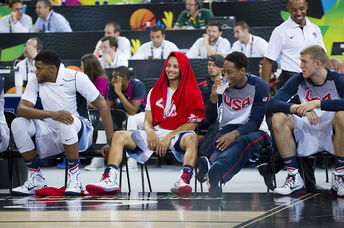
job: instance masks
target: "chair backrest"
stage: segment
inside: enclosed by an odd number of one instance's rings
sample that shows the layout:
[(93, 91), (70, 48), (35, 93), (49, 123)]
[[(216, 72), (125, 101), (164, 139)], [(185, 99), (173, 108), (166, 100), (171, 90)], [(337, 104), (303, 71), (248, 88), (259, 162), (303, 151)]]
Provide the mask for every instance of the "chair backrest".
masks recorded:
[(111, 116), (114, 124), (114, 131), (121, 130), (125, 130), (126, 128), (127, 113), (122, 110), (118, 109), (115, 109), (110, 111), (111, 112)]

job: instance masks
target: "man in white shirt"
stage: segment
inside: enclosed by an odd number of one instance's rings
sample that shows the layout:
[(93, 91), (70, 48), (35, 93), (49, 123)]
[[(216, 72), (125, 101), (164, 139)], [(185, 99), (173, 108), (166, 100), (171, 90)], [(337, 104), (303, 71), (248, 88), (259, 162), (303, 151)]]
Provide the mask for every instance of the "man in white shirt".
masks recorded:
[[(131, 47), (130, 42), (126, 37), (120, 36), (120, 31), (121, 27), (120, 26), (117, 22), (111, 21), (107, 23), (104, 29), (104, 37), (112, 37), (116, 38), (118, 45), (118, 51), (122, 53), (122, 55), (128, 59), (132, 58), (131, 57)], [(93, 53), (95, 55), (99, 58), (101, 58), (102, 54), (100, 48), (101, 44), (101, 40), (99, 40), (96, 45), (96, 47)]]
[(264, 55), (266, 51), (268, 43), (263, 38), (250, 34), (248, 24), (244, 21), (237, 21), (234, 27), (234, 36), (238, 39), (237, 41), (233, 43), (231, 51), (232, 52), (236, 51), (244, 53), (248, 58), (253, 57), (264, 57)]
[(33, 60), (39, 52), (43, 49), (43, 45), (41, 41), (38, 37), (32, 37), (26, 42), (24, 50), (24, 55), (25, 59), (24, 59), (17, 64), (18, 69), (19, 67), (19, 72), (23, 81), (28, 81), (30, 76), (34, 76), (36, 69)]
[(215, 54), (227, 55), (230, 51), (231, 47), (230, 43), (227, 39), (222, 37), (222, 29), (220, 23), (215, 21), (210, 21), (207, 26), (206, 33), (200, 38), (196, 40), (196, 41), (189, 50), (186, 54), (188, 58), (207, 58), (212, 55)]
[(151, 29), (150, 33), (150, 37), (151, 41), (146, 43), (142, 44), (135, 54), (133, 55), (132, 59), (166, 59), (172, 51), (177, 51), (179, 50), (177, 46), (173, 43), (169, 41), (165, 40), (165, 33), (164, 29), (160, 26), (153, 26)]
[[(68, 181), (65, 192), (66, 195), (80, 195), (82, 188), (79, 167), (79, 152), (85, 151), (92, 143), (93, 126), (90, 120), (87, 105), (88, 101), (99, 110), (104, 128), (106, 133), (107, 145), (102, 148), (102, 150), (108, 150), (111, 141), (113, 130), (113, 126), (110, 112), (105, 100), (91, 81), (88, 76), (83, 73), (65, 68), (56, 52), (49, 50), (43, 50), (35, 56), (36, 77), (29, 80), (26, 90), (21, 99), (17, 109), (18, 117), (13, 120), (11, 127), (15, 143), (28, 168), (30, 176), (27, 181), (23, 185), (13, 189), (13, 194), (24, 195), (30, 195), (34, 194), (36, 190), (43, 188), (46, 184), (39, 167), (38, 157), (43, 158), (65, 152), (68, 162), (69, 167), (68, 174)], [(44, 110), (33, 108), (39, 95)]]
[(99, 60), (103, 68), (113, 68), (121, 66), (128, 66), (128, 60), (123, 56), (121, 52), (118, 51), (118, 45), (117, 40), (113, 37), (105, 37), (101, 39), (102, 43), (100, 47), (102, 53), (102, 57)]
[(38, 17), (34, 26), (33, 31), (36, 32), (72, 32), (72, 30), (69, 23), (66, 19), (65, 17), (58, 13), (53, 11), (51, 8), (51, 4), (49, 0), (38, 0), (36, 4), (36, 12)]
[(9, 2), (9, 8), (10, 14), (2, 17), (0, 20), (0, 33), (27, 33), (31, 30), (32, 26), (32, 18), (29, 16), (23, 13), (23, 3), (19, 0), (14, 0)]

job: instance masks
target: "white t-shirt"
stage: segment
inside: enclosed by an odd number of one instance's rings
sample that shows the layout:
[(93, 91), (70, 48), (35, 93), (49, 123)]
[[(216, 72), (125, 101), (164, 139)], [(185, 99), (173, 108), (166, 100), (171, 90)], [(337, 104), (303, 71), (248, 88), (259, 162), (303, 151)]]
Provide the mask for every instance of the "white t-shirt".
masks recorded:
[(72, 30), (69, 23), (66, 18), (62, 15), (52, 10), (51, 10), (48, 17), (44, 20), (43, 19), (38, 17), (34, 26), (32, 30), (33, 33), (37, 27), (38, 28), (42, 31), (45, 30), (45, 32), (72, 32)]
[(110, 64), (105, 63), (103, 59), (101, 58), (100, 57), (99, 61), (101, 65), (104, 69), (107, 68), (112, 68), (121, 66), (125, 66), (128, 67), (128, 59), (125, 58), (122, 54), (122, 53), (117, 51), (115, 55), (115, 57), (112, 63)]
[[(121, 52), (121, 55), (125, 57), (125, 58), (129, 60), (131, 57), (131, 47), (130, 42), (126, 37), (120, 36), (119, 37), (117, 41), (118, 43), (118, 47), (117, 51)], [(100, 55), (101, 53), (100, 47), (102, 43), (101, 39), (96, 45), (96, 47), (93, 53), (95, 55), (96, 55), (98, 51)], [(97, 57), (99, 57), (98, 55)]]
[[(188, 51), (186, 55), (187, 55), (188, 58), (207, 58), (208, 56), (208, 54), (206, 48), (204, 44), (204, 38), (202, 37), (196, 40), (196, 41)], [(229, 53), (230, 53), (231, 47), (230, 43), (227, 39), (220, 36), (215, 44), (210, 46), (212, 50), (216, 53), (220, 52), (226, 55)]]
[(275, 61), (280, 58), (281, 67), (283, 71), (284, 70), (294, 72), (301, 72), (300, 63), (300, 52), (305, 48), (312, 45), (319, 45), (326, 51), (323, 41), (323, 38), (320, 29), (306, 18), (306, 24), (302, 30), (300, 26), (290, 18), (274, 29), (270, 38), (267, 50), (265, 54), (265, 57)]
[[(55, 83), (51, 82), (38, 83), (37, 78), (30, 78), (25, 91), (21, 99), (23, 99), (35, 104), (39, 95), (42, 103), (43, 109), (53, 111), (65, 110), (71, 112), (73, 115), (85, 117), (85, 112), (88, 113), (86, 100), (89, 102), (94, 102), (100, 93), (86, 74), (65, 68), (62, 63), (59, 68), (58, 75)], [(49, 118), (45, 119), (52, 127), (57, 128), (59, 122)]]
[[(147, 59), (150, 57), (164, 59), (166, 59), (172, 51), (179, 51), (178, 47), (173, 43), (169, 41), (165, 40), (163, 40), (162, 45), (159, 47), (158, 48), (154, 46), (152, 41), (142, 44), (135, 54), (133, 55), (132, 59), (139, 59), (144, 60), (142, 59)], [(152, 53), (153, 51), (153, 55), (152, 57)]]
[(29, 15), (23, 14), (22, 18), (16, 23), (15, 24), (11, 18), (11, 15), (7, 15), (2, 17), (0, 20), (0, 33), (11, 33), (9, 32), (16, 33), (28, 33), (32, 28), (32, 19)]
[(0, 83), (2, 88), (0, 88), (0, 124), (3, 123), (1, 124), (6, 124), (6, 120), (4, 114), (4, 106), (5, 102), (4, 97), (4, 82), (3, 78), (0, 78)]
[(263, 38), (250, 34), (249, 40), (247, 44), (246, 45), (242, 43), (238, 40), (233, 43), (231, 51), (232, 52), (236, 51), (244, 53), (248, 58), (251, 57), (264, 57), (268, 44)]

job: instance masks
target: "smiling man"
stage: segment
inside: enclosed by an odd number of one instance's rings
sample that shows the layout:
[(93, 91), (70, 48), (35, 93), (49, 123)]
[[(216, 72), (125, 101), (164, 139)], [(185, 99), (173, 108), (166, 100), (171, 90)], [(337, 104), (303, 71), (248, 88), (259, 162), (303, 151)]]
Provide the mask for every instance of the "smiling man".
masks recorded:
[(208, 23), (207, 27), (206, 32), (202, 37), (196, 40), (196, 41), (188, 51), (186, 55), (190, 58), (207, 58), (212, 55), (215, 54), (227, 55), (230, 51), (231, 47), (230, 43), (227, 39), (222, 37), (222, 29), (220, 23), (215, 21), (213, 21)]
[[(269, 93), (269, 88), (268, 84), (256, 76), (246, 73), (248, 62), (247, 56), (240, 52), (234, 52), (226, 56), (223, 67), (224, 77), (229, 84), (222, 94), (218, 91), (218, 87), (222, 86), (223, 79), (217, 78), (212, 88), (210, 99), (206, 106), (206, 119), (214, 123), (216, 119), (220, 119), (219, 128), (216, 132), (212, 145), (209, 146), (207, 154), (211, 154), (210, 160), (204, 156), (199, 159), (199, 171), (195, 177), (202, 182), (209, 181), (210, 185), (209, 193), (215, 197), (222, 193), (222, 184), (228, 182), (246, 164), (249, 159), (255, 159), (259, 158), (259, 150), (263, 147), (265, 140), (271, 140), (264, 120)], [(220, 108), (223, 111), (219, 112)]]
[[(303, 157), (311, 155), (324, 150), (335, 155), (335, 170), (332, 176), (332, 185), (331, 189), (339, 196), (344, 196), (344, 75), (325, 68), (325, 62), (327, 58), (325, 51), (319, 45), (313, 45), (302, 50), (300, 55), (302, 72), (291, 77), (287, 82), (276, 94), (269, 103), (268, 111), (274, 113), (272, 119), (272, 123), (274, 134), (278, 149), (288, 170), (288, 175), (285, 182), (282, 186), (275, 189), (274, 193), (284, 195), (288, 195), (294, 192), (304, 191), (304, 183), (302, 178), (298, 171), (297, 156)], [(299, 96), (301, 104), (293, 104), (287, 102), (295, 95)]]
[(183, 162), (183, 166), (178, 179), (171, 188), (171, 191), (182, 196), (189, 196), (192, 191), (190, 184), (190, 180), (193, 174), (193, 170), (197, 157), (198, 136), (194, 131), (198, 122), (202, 121), (204, 117), (204, 106), (200, 90), (197, 86), (195, 76), (187, 57), (182, 52), (172, 52), (165, 62), (164, 68), (159, 79), (147, 96), (147, 101), (144, 124), (144, 130), (122, 131), (117, 131), (114, 133), (110, 151), (104, 155), (107, 159), (108, 165), (100, 182), (86, 186), (86, 190), (91, 194), (116, 194), (121, 191), (118, 182), (119, 178), (118, 169), (122, 161), (123, 149), (134, 159), (143, 164), (148, 160), (154, 151), (159, 156), (165, 156), (169, 150), (171, 151), (179, 162)]

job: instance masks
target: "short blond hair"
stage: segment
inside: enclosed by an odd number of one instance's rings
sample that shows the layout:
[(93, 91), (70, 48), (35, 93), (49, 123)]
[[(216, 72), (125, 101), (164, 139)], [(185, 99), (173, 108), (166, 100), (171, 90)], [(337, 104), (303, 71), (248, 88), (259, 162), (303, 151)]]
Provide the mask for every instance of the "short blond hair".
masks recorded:
[(326, 53), (322, 47), (318, 45), (313, 45), (303, 49), (300, 53), (300, 55), (310, 55), (311, 59), (314, 61), (320, 60), (319, 61), (323, 64), (321, 65), (325, 65), (327, 57)]

